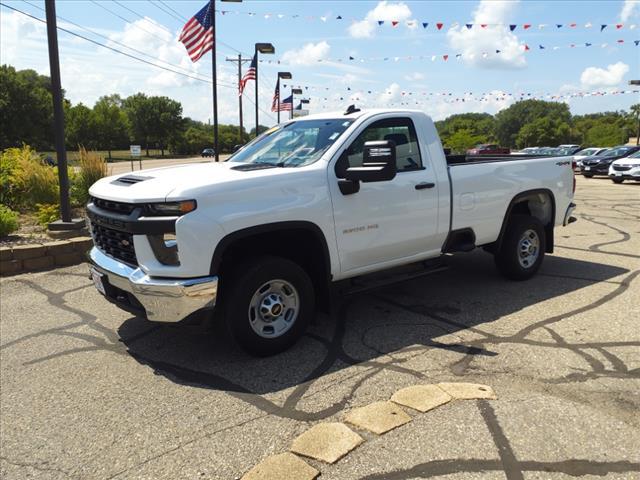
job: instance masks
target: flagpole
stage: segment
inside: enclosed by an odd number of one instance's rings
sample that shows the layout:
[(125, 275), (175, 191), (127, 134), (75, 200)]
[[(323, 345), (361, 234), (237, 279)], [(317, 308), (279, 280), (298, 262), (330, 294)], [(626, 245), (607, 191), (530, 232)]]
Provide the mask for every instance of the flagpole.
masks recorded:
[(280, 81), (279, 83), (280, 78), (278, 75), (277, 84), (277, 94), (278, 92), (277, 101), (277, 122), (279, 125), (280, 121)]
[(219, 162), (218, 123), (217, 93), (217, 77), (216, 54), (217, 47), (216, 42), (216, 34), (217, 36), (215, 17), (215, 0), (210, 0), (210, 9), (213, 32), (212, 61), (212, 75), (213, 107), (214, 137), (214, 143), (215, 161)]

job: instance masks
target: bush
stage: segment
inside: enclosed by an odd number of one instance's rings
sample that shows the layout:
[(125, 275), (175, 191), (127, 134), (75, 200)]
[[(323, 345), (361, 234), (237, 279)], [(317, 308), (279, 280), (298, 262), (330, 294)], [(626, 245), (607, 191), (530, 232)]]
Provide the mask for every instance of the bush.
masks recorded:
[(97, 181), (110, 173), (104, 158), (96, 152), (88, 151), (82, 146), (79, 149), (79, 172), (76, 174), (70, 174), (71, 192), (71, 198), (73, 203), (78, 206), (82, 206), (87, 203), (89, 196), (88, 192), (90, 187)]
[(21, 148), (11, 148), (4, 151), (2, 155), (0, 174), (2, 185), (2, 203), (6, 204), (15, 209), (32, 210), (37, 203), (54, 203), (58, 201), (58, 187), (57, 170), (45, 164), (37, 153), (26, 145)]
[(0, 205), (0, 238), (8, 235), (15, 231), (19, 228), (18, 218), (18, 214), (9, 208), (4, 205)]
[(38, 223), (42, 226), (46, 226), (50, 223), (59, 219), (60, 217), (60, 208), (58, 204), (36, 204), (36, 216)]

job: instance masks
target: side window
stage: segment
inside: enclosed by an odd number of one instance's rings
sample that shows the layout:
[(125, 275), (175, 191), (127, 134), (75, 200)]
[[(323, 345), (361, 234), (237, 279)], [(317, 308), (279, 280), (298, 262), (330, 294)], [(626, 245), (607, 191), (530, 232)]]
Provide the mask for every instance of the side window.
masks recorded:
[(366, 128), (352, 143), (346, 151), (348, 163), (348, 167), (352, 167), (361, 166), (363, 162), (363, 151), (364, 143), (368, 141), (385, 140), (391, 140), (395, 142), (396, 146), (396, 163), (398, 172), (417, 170), (422, 168), (422, 163), (415, 129), (412, 121), (408, 118), (396, 118), (376, 121)]

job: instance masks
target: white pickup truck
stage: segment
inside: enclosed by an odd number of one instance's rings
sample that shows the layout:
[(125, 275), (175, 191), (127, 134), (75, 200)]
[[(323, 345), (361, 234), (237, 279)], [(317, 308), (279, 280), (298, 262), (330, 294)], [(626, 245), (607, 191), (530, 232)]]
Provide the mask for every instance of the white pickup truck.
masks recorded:
[(103, 178), (91, 187), (88, 209), (95, 246), (90, 253), (91, 275), (98, 290), (122, 308), (144, 314), (151, 321), (176, 322), (219, 307), (234, 339), (248, 352), (263, 356), (285, 350), (303, 334), (317, 306), (326, 308), (334, 283), (387, 269), (480, 247), (493, 254), (498, 268), (508, 279), (525, 280), (537, 272), (546, 252), (553, 252), (554, 227), (571, 223), (575, 185), (571, 162), (565, 158), (484, 158), (446, 157), (432, 119), (422, 112), (406, 110), (360, 111), (352, 107), (347, 112), (309, 116), (275, 126), (234, 154), (228, 161), (168, 167)]

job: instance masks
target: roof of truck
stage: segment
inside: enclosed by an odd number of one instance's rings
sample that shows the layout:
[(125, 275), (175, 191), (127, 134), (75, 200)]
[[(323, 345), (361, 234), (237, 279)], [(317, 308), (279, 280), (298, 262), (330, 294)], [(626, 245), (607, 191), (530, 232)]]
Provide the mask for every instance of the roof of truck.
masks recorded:
[(356, 111), (352, 113), (346, 114), (346, 109), (342, 111), (335, 111), (315, 114), (296, 118), (295, 121), (306, 120), (311, 120), (334, 119), (338, 118), (355, 119), (365, 116), (370, 116), (382, 113), (425, 113), (419, 110), (409, 109), (403, 109), (387, 108), (385, 109), (364, 109)]

